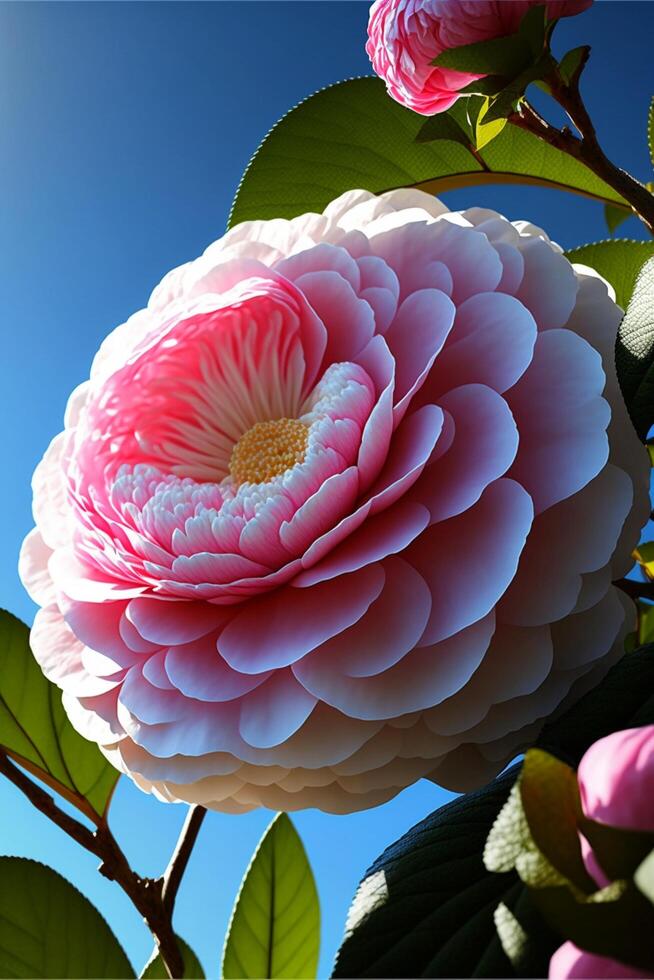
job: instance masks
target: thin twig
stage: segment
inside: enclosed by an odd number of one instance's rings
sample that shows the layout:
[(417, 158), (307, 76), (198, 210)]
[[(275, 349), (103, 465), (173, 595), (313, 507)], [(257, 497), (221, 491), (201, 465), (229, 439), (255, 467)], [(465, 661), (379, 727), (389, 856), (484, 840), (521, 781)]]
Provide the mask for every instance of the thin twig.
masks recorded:
[[(0, 772), (14, 784), (36, 808), (86, 849), (100, 859), (99, 871), (107, 878), (116, 882), (128, 896), (147, 924), (155, 939), (169, 978), (182, 978), (184, 971), (184, 965), (172, 924), (172, 916), (176, 887), (171, 900), (165, 904), (163, 898), (164, 879), (142, 878), (132, 870), (126, 858), (106, 822), (102, 821), (94, 832), (66, 813), (56, 804), (52, 796), (29, 778), (11, 759), (5, 749), (0, 749)], [(183, 866), (187, 863), (192, 845), (191, 841), (187, 846)]]
[(163, 905), (172, 912), (178, 890), (203, 821), (207, 812), (205, 808), (199, 805), (195, 805), (189, 809), (174, 851), (163, 877), (162, 898)]
[(580, 139), (567, 128), (560, 130), (550, 124), (527, 102), (523, 101), (518, 109), (509, 116), (509, 122), (529, 132), (580, 162), (618, 193), (629, 205), (634, 213), (654, 236), (654, 197), (646, 187), (625, 171), (613, 164), (604, 153), (599, 143), (594, 126), (580, 94), (578, 79), (574, 79), (567, 85), (555, 74), (547, 78), (553, 96), (566, 112), (570, 120), (580, 134)]
[(654, 582), (641, 582), (623, 578), (615, 582), (620, 589), (633, 598), (638, 598), (654, 600)]

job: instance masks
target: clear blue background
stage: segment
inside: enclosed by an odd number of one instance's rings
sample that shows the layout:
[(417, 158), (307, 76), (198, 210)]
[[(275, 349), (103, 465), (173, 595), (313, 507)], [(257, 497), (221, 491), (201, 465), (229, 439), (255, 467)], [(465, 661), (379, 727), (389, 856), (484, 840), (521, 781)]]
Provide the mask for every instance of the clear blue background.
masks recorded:
[[(223, 232), (232, 196), (251, 153), (277, 118), (320, 86), (370, 71), (364, 49), (367, 4), (343, 2), (6, 4), (0, 7), (0, 366), (3, 401), (0, 416), (1, 603), (30, 623), (35, 610), (16, 579), (16, 560), (20, 542), (31, 526), (29, 477), (51, 437), (60, 430), (68, 392), (87, 376), (92, 357), (104, 335), (145, 303), (151, 289), (168, 269), (194, 257)], [(556, 47), (561, 51), (585, 42), (594, 46), (584, 88), (608, 155), (644, 180), (652, 175), (644, 138), (647, 107), (654, 88), (651, 41), (654, 36), (654, 5), (618, 1), (597, 3), (590, 11), (558, 26)], [(375, 811), (340, 817), (305, 811), (296, 818), (318, 881), (324, 922), (321, 975), (328, 975), (355, 885), (373, 858), (390, 842), (448, 797), (426, 781)], [(222, 940), (241, 875), (270, 814), (261, 812), (239, 817), (209, 814), (178, 899), (177, 929), (197, 950), (210, 976), (217, 977)], [(0, 785), (0, 852), (40, 858), (68, 877), (102, 910), (138, 969), (152, 947), (147, 933), (121, 891), (95, 873), (96, 861), (25, 803), (11, 785)], [(606, 237), (600, 206), (584, 199), (532, 187), (467, 189), (444, 195), (450, 206), (491, 205), (510, 216), (540, 223), (565, 247)], [(184, 815), (182, 807), (160, 805), (122, 779), (111, 810), (111, 823), (140, 873), (157, 875), (166, 863)], [(635, 218), (619, 232), (641, 238)]]

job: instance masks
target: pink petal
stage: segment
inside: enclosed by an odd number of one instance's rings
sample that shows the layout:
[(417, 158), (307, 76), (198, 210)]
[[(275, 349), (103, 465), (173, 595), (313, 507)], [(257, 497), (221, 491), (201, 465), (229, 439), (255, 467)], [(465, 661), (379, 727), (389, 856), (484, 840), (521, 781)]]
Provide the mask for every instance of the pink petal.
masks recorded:
[(360, 528), (348, 537), (322, 560), (297, 576), (292, 583), (293, 587), (304, 588), (349, 573), (393, 554), (401, 553), (425, 528), (429, 520), (429, 513), (423, 506), (400, 500), (394, 507), (366, 520)]
[(488, 487), (474, 507), (460, 516), (445, 523), (431, 526), (407, 551), (407, 558), (418, 570), (431, 588), (433, 600), (432, 614), (420, 644), (427, 645), (449, 637), (486, 616), (502, 595), (513, 578), (533, 519), (533, 507), (530, 497), (520, 485), (509, 479), (500, 479)]
[(550, 330), (538, 336), (532, 364), (507, 397), (520, 433), (520, 449), (509, 475), (523, 484), (533, 498), (536, 514), (582, 489), (605, 465), (609, 451), (606, 431), (610, 418), (610, 407), (601, 396), (605, 381), (600, 356), (584, 340), (567, 330)]
[(373, 565), (334, 581), (325, 582), (308, 589), (285, 589), (251, 602), (234, 616), (219, 637), (218, 648), (225, 660), (236, 670), (253, 674), (291, 664), (323, 642), (359, 620), (383, 588), (384, 572), (380, 565)]
[(317, 699), (307, 692), (302, 685), (297, 682), (290, 670), (277, 670), (271, 678), (255, 691), (244, 698), (239, 724), (239, 731), (243, 739), (252, 746), (263, 748), (270, 748), (286, 741), (304, 724), (317, 703)]
[(202, 602), (185, 603), (147, 598), (139, 598), (131, 601), (126, 608), (126, 616), (144, 639), (162, 646), (172, 646), (189, 642), (199, 638), (217, 629), (228, 619), (230, 614), (211, 604)]
[(173, 685), (187, 697), (210, 702), (229, 701), (248, 693), (266, 680), (271, 674), (243, 674), (236, 671), (226, 663), (218, 652), (215, 638), (211, 634), (184, 644), (171, 647), (166, 654), (165, 669)]
[(451, 447), (429, 466), (415, 496), (429, 508), (432, 523), (440, 522), (463, 512), (476, 503), (487, 486), (507, 472), (515, 457), (518, 448), (519, 438), (514, 419), (504, 399), (489, 387), (474, 384), (456, 389), (440, 399), (440, 407), (449, 414), (454, 424), (454, 437)]

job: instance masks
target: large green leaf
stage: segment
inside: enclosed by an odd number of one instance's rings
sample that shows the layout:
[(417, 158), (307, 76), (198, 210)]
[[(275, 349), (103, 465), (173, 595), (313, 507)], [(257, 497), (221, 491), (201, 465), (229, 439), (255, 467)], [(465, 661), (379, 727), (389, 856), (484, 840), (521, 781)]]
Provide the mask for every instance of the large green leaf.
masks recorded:
[(644, 442), (654, 421), (654, 256), (644, 264), (639, 272), (629, 304), (619, 329), (616, 347), (616, 365), (618, 377), (626, 405), (637, 432)]
[[(202, 966), (196, 954), (185, 941), (177, 936), (177, 941), (182, 957), (184, 965), (184, 980), (205, 980), (205, 974)], [(161, 955), (155, 952), (140, 975), (141, 980), (168, 980), (168, 974)]]
[[(307, 211), (321, 211), (334, 197), (353, 188), (363, 188), (376, 193), (411, 185), (435, 194), (461, 186), (491, 183), (519, 183), (538, 184), (573, 191), (607, 203), (625, 204), (618, 194), (580, 163), (523, 130), (509, 125), (477, 156), (457, 142), (416, 143), (416, 137), (426, 122), (423, 117), (393, 102), (379, 79), (364, 77), (336, 84), (311, 96), (285, 115), (267, 136), (250, 163), (241, 181), (229, 220), (230, 227), (243, 220), (279, 217), (290, 218)], [(466, 99), (460, 100), (448, 114), (465, 129)]]
[(23, 858), (0, 857), (0, 976), (7, 978), (132, 978), (134, 974), (126, 955), (104, 919), (93, 905), (63, 877), (43, 864)]
[(302, 843), (288, 816), (282, 813), (273, 820), (259, 844), (244, 878), (234, 908), (223, 952), (222, 976), (228, 980), (232, 978), (312, 978), (316, 976), (320, 941), (320, 912), (317, 892), (312, 872)]
[[(452, 977), (546, 977), (550, 955), (561, 940), (543, 925), (515, 872), (495, 875), (484, 868), (482, 853), (495, 818), (506, 801), (520, 767), (516, 766), (481, 790), (462, 797), (426, 818), (390, 847), (377, 860), (365, 875), (349, 914), (345, 936), (334, 971), (336, 977), (388, 977), (407, 976)], [(557, 719), (545, 727), (537, 744), (575, 767), (590, 744), (613, 731), (637, 725), (654, 723), (654, 644), (627, 655), (609, 673), (602, 683)], [(502, 942), (510, 949), (520, 948), (520, 963), (516, 973), (502, 947)]]
[(645, 262), (654, 255), (654, 242), (645, 242), (622, 239), (601, 241), (571, 249), (565, 253), (571, 262), (585, 264), (594, 269), (614, 287), (617, 304), (624, 309), (628, 306), (639, 271)]
[(9, 613), (0, 609), (0, 745), (11, 757), (70, 801), (96, 823), (104, 816), (119, 774), (104, 758), (95, 744), (84, 739), (73, 729), (62, 706), (59, 689), (44, 677), (30, 649), (28, 627)]

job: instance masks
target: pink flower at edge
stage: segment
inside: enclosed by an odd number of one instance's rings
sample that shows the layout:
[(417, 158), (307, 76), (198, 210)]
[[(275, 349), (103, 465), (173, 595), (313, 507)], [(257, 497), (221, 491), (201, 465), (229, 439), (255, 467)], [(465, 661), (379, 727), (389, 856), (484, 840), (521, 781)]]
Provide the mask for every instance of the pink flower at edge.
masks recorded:
[(571, 264), (541, 230), (480, 208), (454, 214), (424, 192), (400, 190), (377, 197), (365, 191), (349, 191), (319, 214), (239, 224), (195, 260), (167, 274), (144, 308), (104, 340), (87, 381), (70, 396), (63, 432), (55, 438), (33, 476), (35, 527), (24, 543), (19, 567), (24, 582), (40, 608), (32, 632), (32, 649), (45, 674), (61, 687), (70, 721), (140, 786), (166, 800), (198, 802), (219, 810), (319, 808), (342, 813), (380, 804), (423, 776), (459, 791), (485, 783), (531, 739), (549, 713), (595, 684), (619, 656), (634, 619), (634, 603), (610, 584), (630, 567), (630, 555), (649, 512), (649, 461), (628, 420), (614, 374), (613, 347), (621, 313), (595, 272)]
[[(526, 10), (544, 0), (376, 0), (370, 11), (366, 49), (375, 71), (385, 82), (389, 93), (397, 102), (423, 115), (432, 115), (448, 110), (457, 99), (459, 91), (479, 76), (431, 66), (431, 62), (444, 50), (515, 33)], [(575, 15), (588, 8), (593, 0), (549, 0), (547, 5), (549, 18)]]
[[(631, 830), (654, 831), (654, 725), (616, 732), (594, 743), (586, 752), (579, 766), (578, 777), (583, 811), (588, 818), (612, 826)], [(581, 950), (568, 941), (560, 947), (550, 960), (549, 980), (582, 980), (596, 978), (649, 978), (654, 975), (617, 961)], [(587, 843), (582, 840), (585, 862), (588, 870), (600, 887), (608, 885), (608, 880)]]

